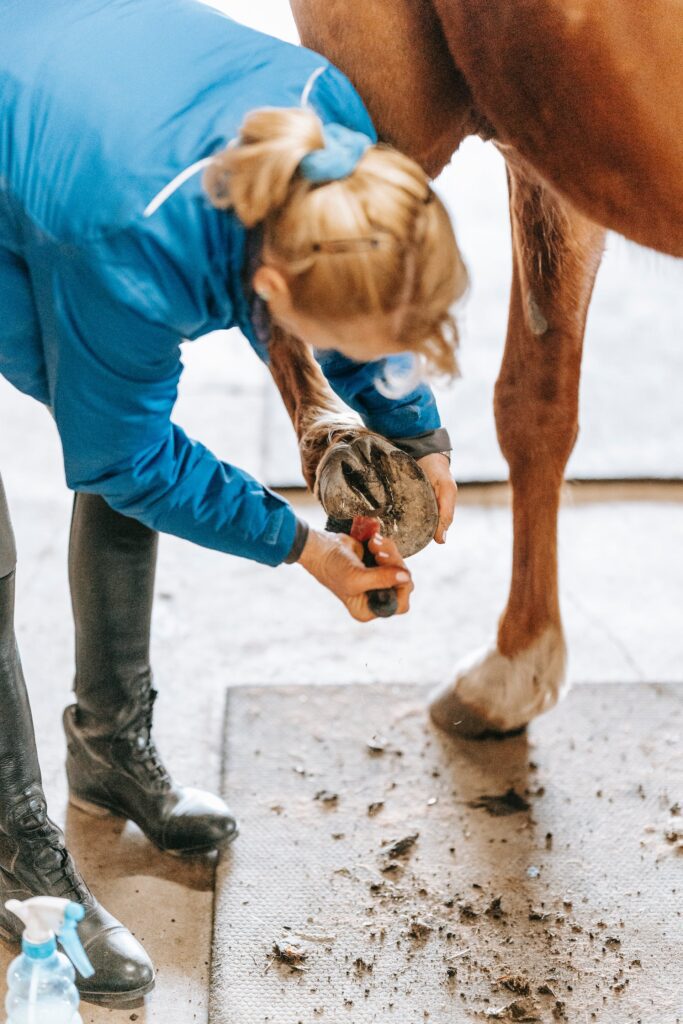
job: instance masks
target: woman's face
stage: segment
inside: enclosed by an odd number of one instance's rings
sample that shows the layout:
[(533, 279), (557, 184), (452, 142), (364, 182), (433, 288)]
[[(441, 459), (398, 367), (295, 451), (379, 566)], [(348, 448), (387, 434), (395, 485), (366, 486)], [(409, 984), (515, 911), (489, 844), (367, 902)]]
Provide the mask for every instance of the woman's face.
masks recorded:
[(287, 316), (281, 318), (273, 311), (273, 316), (284, 329), (312, 347), (321, 350), (333, 350), (357, 362), (369, 362), (405, 351), (397, 341), (402, 317), (394, 313), (386, 316), (368, 315), (358, 316), (341, 321), (323, 322), (292, 310)]
[(404, 314), (401, 308), (389, 314), (361, 315), (342, 320), (324, 321), (300, 312), (294, 308), (286, 282), (280, 273), (269, 266), (262, 266), (256, 272), (253, 283), (255, 289), (266, 301), (271, 318), (286, 331), (313, 348), (321, 350), (334, 350), (357, 362), (370, 362), (390, 355), (406, 353), (399, 341)]

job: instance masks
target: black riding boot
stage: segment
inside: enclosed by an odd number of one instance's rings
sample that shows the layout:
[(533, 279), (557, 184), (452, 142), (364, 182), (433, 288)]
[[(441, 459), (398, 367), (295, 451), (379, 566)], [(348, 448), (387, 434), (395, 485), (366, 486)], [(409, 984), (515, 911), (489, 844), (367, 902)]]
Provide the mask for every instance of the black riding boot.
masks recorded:
[[(75, 499), (70, 542), (69, 572), (76, 631), (76, 704), (66, 709), (64, 719), (68, 747), (67, 766), (71, 803), (94, 814), (112, 813), (133, 820), (161, 850), (178, 854), (205, 853), (227, 844), (236, 836), (236, 823), (224, 801), (209, 793), (179, 786), (172, 781), (161, 760), (151, 735), (153, 703), (156, 697), (151, 680), (149, 645), (158, 534), (138, 522), (114, 511), (98, 495), (78, 494)], [(188, 701), (192, 699), (191, 680), (188, 680)]]
[(154, 970), (143, 948), (126, 929), (99, 904), (83, 880), (65, 846), (63, 834), (48, 816), (36, 750), (31, 713), (14, 632), (14, 571), (0, 580), (0, 935), (8, 941), (19, 940), (21, 924), (4, 906), (7, 899), (24, 900), (39, 894), (67, 898), (84, 905), (86, 912), (78, 933), (96, 971), (91, 979), (76, 978), (84, 1000), (114, 1004), (130, 1002), (150, 991), (154, 983)]

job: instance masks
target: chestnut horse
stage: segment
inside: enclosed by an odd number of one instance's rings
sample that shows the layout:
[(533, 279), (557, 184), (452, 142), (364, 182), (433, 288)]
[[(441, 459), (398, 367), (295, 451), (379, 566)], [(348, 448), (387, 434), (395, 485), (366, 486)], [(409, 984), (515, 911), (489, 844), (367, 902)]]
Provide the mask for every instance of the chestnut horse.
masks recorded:
[[(433, 720), (451, 732), (507, 731), (518, 728), (557, 701), (565, 678), (565, 649), (558, 595), (557, 562), (557, 519), (565, 465), (577, 438), (580, 367), (586, 317), (607, 228), (666, 253), (683, 256), (683, 7), (678, 0), (402, 0), (290, 0), (303, 43), (324, 54), (351, 78), (366, 102), (381, 137), (417, 160), (432, 178), (440, 172), (464, 138), (472, 133), (493, 141), (507, 162), (513, 249), (513, 274), (506, 345), (494, 397), (499, 443), (509, 466), (513, 498), (514, 544), (511, 592), (499, 623), (496, 644), (460, 668), (453, 683), (431, 704)], [(298, 432), (305, 474), (310, 485), (330, 437), (336, 404), (312, 359), (289, 339), (274, 339), (271, 367)]]

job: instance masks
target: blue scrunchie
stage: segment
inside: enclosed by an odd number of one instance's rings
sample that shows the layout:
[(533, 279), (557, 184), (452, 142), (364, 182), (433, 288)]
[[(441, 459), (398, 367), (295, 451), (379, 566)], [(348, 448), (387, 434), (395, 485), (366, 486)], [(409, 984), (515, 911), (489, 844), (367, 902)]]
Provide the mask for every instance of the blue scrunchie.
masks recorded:
[(337, 122), (323, 126), (324, 148), (315, 150), (304, 157), (299, 166), (304, 177), (314, 183), (323, 183), (346, 178), (353, 172), (362, 156), (373, 143), (370, 137), (360, 132), (350, 130)]

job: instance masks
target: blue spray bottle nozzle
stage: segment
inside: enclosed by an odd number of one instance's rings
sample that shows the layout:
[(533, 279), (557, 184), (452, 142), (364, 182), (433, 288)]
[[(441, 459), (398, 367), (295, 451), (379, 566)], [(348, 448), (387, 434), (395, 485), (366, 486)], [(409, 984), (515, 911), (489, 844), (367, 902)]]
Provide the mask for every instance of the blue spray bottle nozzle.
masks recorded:
[(80, 904), (70, 903), (64, 910), (63, 924), (57, 933), (58, 939), (65, 952), (79, 973), (84, 978), (89, 978), (95, 973), (91, 963), (81, 943), (77, 928), (78, 923), (85, 917), (85, 909)]
[(38, 960), (55, 950), (55, 936), (58, 938), (65, 952), (81, 975), (85, 978), (91, 977), (95, 972), (80, 941), (77, 931), (77, 925), (85, 915), (85, 908), (64, 898), (39, 896), (24, 901), (10, 900), (4, 905), (24, 923), (23, 945), (25, 954)]
[[(24, 901), (10, 900), (4, 905), (23, 922), (22, 952), (9, 968), (6, 1006), (8, 1013), (7, 1024), (47, 1024), (68, 1021), (72, 1024), (83, 1024), (77, 1011), (79, 996), (75, 985), (74, 968), (85, 978), (91, 977), (95, 972), (81, 944), (77, 931), (77, 924), (85, 917), (85, 909), (64, 898), (48, 896), (37, 896)], [(65, 954), (57, 953), (57, 941), (61, 942)]]

